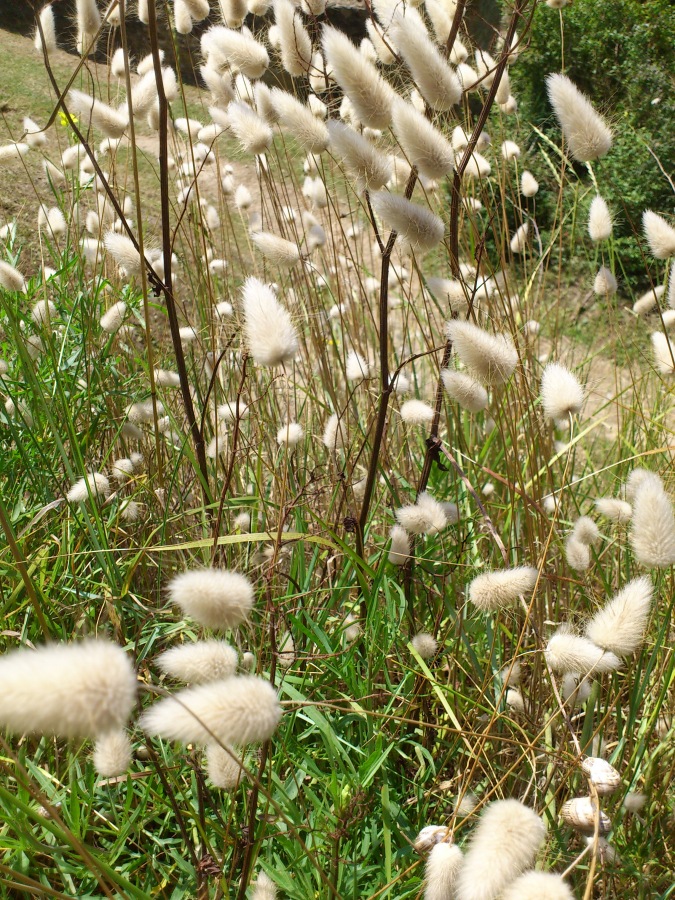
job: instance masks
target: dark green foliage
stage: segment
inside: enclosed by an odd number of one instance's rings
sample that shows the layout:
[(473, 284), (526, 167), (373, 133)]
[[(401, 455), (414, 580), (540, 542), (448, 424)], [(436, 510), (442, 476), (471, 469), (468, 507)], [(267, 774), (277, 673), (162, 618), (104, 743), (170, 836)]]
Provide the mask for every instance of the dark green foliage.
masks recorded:
[[(670, 215), (675, 201), (672, 188), (654, 156), (671, 176), (675, 151), (673, 76), (673, 48), (675, 44), (675, 7), (670, 0), (614, 0), (586, 0), (563, 8), (562, 16), (542, 3), (536, 11), (526, 49), (510, 72), (522, 121), (530, 122), (559, 143), (560, 133), (546, 96), (545, 78), (548, 73), (560, 71), (563, 53), (566, 73), (613, 125), (615, 139), (612, 151), (595, 165), (600, 189), (617, 219), (615, 247), (627, 275), (644, 283), (645, 263), (635, 235), (640, 232), (642, 211), (648, 208)], [(538, 203), (539, 225), (546, 228), (548, 223), (541, 218), (543, 210)], [(576, 167), (582, 179), (589, 181), (584, 166)]]

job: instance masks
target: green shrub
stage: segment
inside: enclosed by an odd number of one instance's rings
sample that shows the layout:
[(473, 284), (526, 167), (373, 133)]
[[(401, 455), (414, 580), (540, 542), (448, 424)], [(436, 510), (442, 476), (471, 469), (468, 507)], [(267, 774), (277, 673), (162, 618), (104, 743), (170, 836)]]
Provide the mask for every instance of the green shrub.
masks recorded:
[[(598, 186), (617, 219), (615, 247), (626, 275), (635, 282), (645, 278), (645, 261), (636, 238), (644, 208), (669, 213), (673, 208), (673, 189), (659, 167), (658, 159), (666, 171), (675, 157), (675, 135), (672, 128), (675, 106), (672, 89), (672, 49), (675, 44), (675, 10), (670, 0), (618, 0), (610, 4), (597, 0), (590, 0), (565, 7), (561, 16), (543, 3), (537, 8), (529, 34), (527, 52), (522, 53), (511, 75), (522, 121), (530, 122), (558, 143), (561, 138), (546, 95), (545, 76), (561, 69), (561, 53), (567, 74), (613, 122), (616, 140), (610, 153), (597, 164)], [(538, 204), (539, 227), (547, 228), (546, 208)], [(584, 166), (577, 166), (578, 175), (590, 185), (590, 179)]]

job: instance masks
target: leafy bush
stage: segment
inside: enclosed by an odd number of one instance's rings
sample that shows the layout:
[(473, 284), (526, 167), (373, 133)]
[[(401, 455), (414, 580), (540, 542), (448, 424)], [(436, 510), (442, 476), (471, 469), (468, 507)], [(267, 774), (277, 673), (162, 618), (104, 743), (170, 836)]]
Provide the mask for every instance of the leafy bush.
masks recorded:
[[(672, 186), (658, 164), (670, 175), (675, 154), (675, 133), (672, 126), (675, 115), (672, 68), (675, 39), (675, 10), (670, 0), (618, 0), (609, 4), (603, 0), (586, 0), (565, 7), (560, 14), (540, 2), (527, 38), (527, 48), (511, 71), (522, 121), (530, 123), (558, 142), (559, 132), (546, 95), (545, 75), (561, 70), (561, 57), (564, 61), (564, 71), (600, 110), (607, 111), (614, 126), (615, 140), (611, 153), (597, 164), (597, 185), (616, 217), (615, 248), (626, 275), (642, 286), (645, 281), (645, 260), (635, 238), (644, 208), (672, 211), (675, 199)], [(547, 227), (553, 211), (538, 204), (539, 227)], [(579, 176), (590, 186), (585, 166), (576, 166)], [(659, 270), (652, 266), (654, 278)], [(542, 144), (535, 135), (534, 144)]]

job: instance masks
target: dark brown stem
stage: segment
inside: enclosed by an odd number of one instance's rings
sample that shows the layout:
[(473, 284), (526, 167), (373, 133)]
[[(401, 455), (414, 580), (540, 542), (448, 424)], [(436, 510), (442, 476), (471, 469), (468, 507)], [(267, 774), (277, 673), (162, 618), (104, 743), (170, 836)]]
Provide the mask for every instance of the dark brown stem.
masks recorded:
[(458, 0), (451, 27), (446, 44), (445, 51), (445, 58), (449, 57), (452, 48), (457, 37), (466, 6), (466, 0)]
[[(518, 23), (528, 0), (518, 0), (511, 17), (500, 56), (496, 66), (493, 81), (462, 158), (454, 173), (451, 192), (451, 205), (449, 229), (449, 244), (450, 266), (453, 278), (461, 280), (459, 261), (459, 218), (462, 177), (470, 161), (495, 100), (498, 88), (507, 65), (512, 41)], [(427, 489), (433, 463), (437, 459), (442, 446), (438, 433), (443, 404), (443, 382), (440, 373), (437, 384), (433, 419), (427, 444), (427, 448), (417, 488), (417, 497)], [(404, 590), (408, 612), (414, 623), (414, 602), (412, 584), (414, 557), (414, 551), (407, 561), (404, 573)], [(449, 363), (452, 352), (452, 343), (447, 341), (441, 363), (441, 372)], [(533, 2), (532, 9), (525, 31), (529, 28), (537, 4)], [(453, 28), (458, 17), (456, 13)]]
[(193, 404), (179, 329), (175, 298), (173, 293), (171, 264), (172, 244), (170, 225), (168, 149), (168, 103), (164, 89), (159, 48), (155, 0), (148, 0), (148, 27), (159, 105), (159, 155), (160, 177), (161, 215), (164, 273), (164, 280), (159, 284), (165, 296), (168, 318), (183, 402), (194, 445), (201, 477), (202, 489), (205, 503), (208, 507), (211, 502), (204, 439), (197, 421)]
[[(210, 503), (207, 467), (204, 442), (195, 415), (184, 356), (180, 339), (175, 300), (171, 283), (171, 238), (169, 224), (168, 158), (168, 106), (162, 80), (158, 45), (155, 0), (148, 2), (149, 28), (160, 110), (160, 174), (164, 263), (165, 269), (165, 278), (163, 282), (147, 259), (141, 258), (147, 269), (150, 282), (156, 290), (164, 293), (184, 406), (192, 435), (201, 476), (202, 486), (206, 503)], [(41, 36), (45, 68), (57, 98), (57, 108), (62, 108), (70, 127), (87, 154), (97, 176), (127, 235), (140, 254), (139, 244), (128, 223), (127, 219), (98, 162), (92, 149), (69, 112), (64, 99), (66, 91), (61, 92), (54, 76), (45, 47), (43, 29), (38, 15), (36, 15), (36, 26)]]
[[(501, 79), (508, 62), (511, 43), (523, 10), (528, 0), (519, 0), (515, 8), (508, 27), (503, 48), (496, 66), (494, 78), (486, 99), (461, 160), (454, 173), (451, 192), (451, 205), (449, 229), (449, 244), (450, 266), (453, 277), (459, 281), (461, 277), (459, 262), (459, 219), (462, 177), (470, 161), (494, 103)], [(436, 393), (436, 400), (427, 452), (418, 484), (418, 495), (426, 490), (433, 462), (439, 452), (436, 444), (443, 400), (443, 387), (442, 380), (439, 375)], [(447, 366), (450, 359), (452, 348), (449, 341), (445, 349), (441, 369)]]
[[(397, 235), (396, 231), (391, 231), (382, 255), (379, 304), (379, 333), (380, 393), (376, 426), (367, 475), (362, 505), (356, 532), (357, 554), (364, 559), (364, 535), (378, 467), (380, 451), (385, 428), (388, 404), (393, 388), (389, 373), (388, 350), (388, 289), (390, 262)], [(417, 171), (413, 167), (406, 185), (405, 194), (406, 200), (411, 197), (417, 178)]]

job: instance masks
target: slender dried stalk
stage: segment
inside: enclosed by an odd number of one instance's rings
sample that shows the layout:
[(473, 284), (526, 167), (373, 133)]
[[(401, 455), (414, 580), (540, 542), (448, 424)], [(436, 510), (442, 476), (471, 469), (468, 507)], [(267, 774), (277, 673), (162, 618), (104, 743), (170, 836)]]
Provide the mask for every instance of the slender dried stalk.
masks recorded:
[(211, 503), (204, 438), (196, 418), (179, 330), (175, 299), (173, 292), (171, 263), (172, 247), (170, 224), (170, 200), (168, 158), (168, 105), (163, 82), (158, 37), (156, 9), (156, 0), (148, 0), (148, 26), (159, 105), (159, 155), (162, 237), (164, 272), (163, 282), (158, 279), (156, 273), (152, 273), (157, 282), (157, 286), (165, 295), (168, 318), (183, 402), (196, 453), (204, 499), (207, 506)]
[[(379, 301), (379, 361), (381, 390), (374, 438), (369, 463), (363, 500), (356, 532), (357, 552), (360, 557), (364, 558), (364, 535), (376, 477), (389, 400), (393, 391), (393, 381), (389, 378), (388, 345), (388, 289), (390, 262), (397, 235), (396, 231), (392, 231), (383, 250), (382, 255)], [(417, 178), (417, 172), (412, 168), (405, 190), (405, 196), (408, 200), (412, 194)], [(378, 244), (383, 245), (376, 229)], [(372, 210), (369, 202), (368, 207), (372, 218)]]

